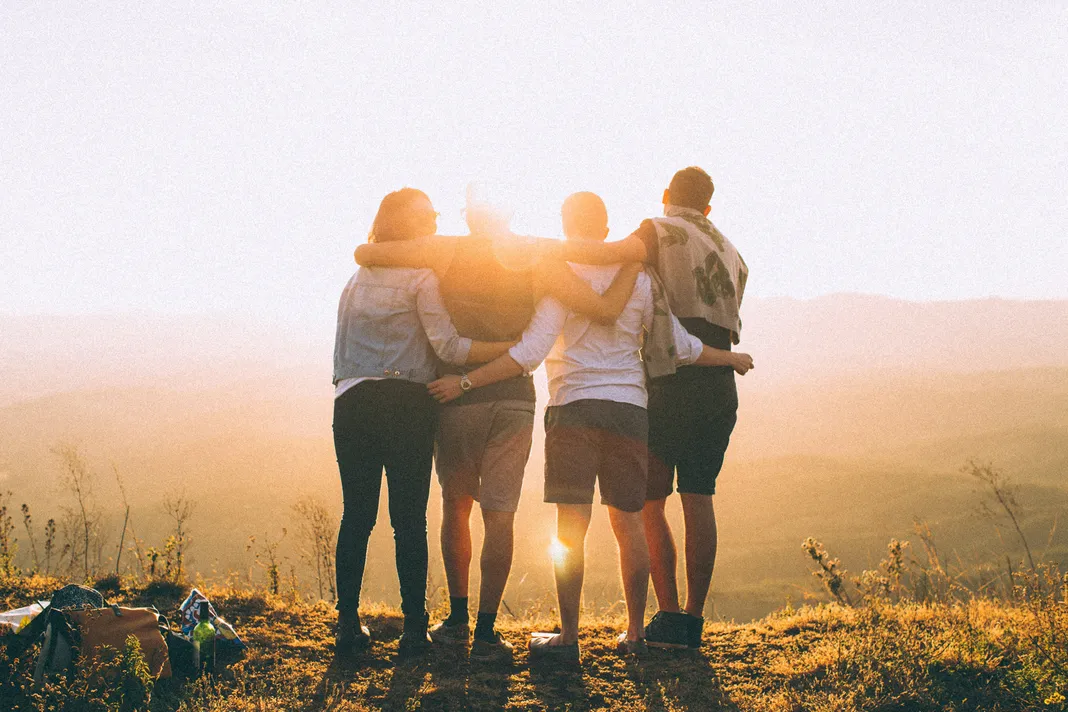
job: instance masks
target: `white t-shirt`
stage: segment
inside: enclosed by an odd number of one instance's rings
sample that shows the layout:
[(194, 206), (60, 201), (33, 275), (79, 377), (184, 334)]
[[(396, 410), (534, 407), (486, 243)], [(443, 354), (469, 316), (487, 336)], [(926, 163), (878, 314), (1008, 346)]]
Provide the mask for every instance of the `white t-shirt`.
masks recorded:
[[(596, 324), (586, 317), (570, 312), (554, 298), (548, 297), (541, 300), (530, 323), (518, 343), (509, 350), (509, 355), (529, 373), (545, 360), (551, 405), (556, 406), (584, 399), (608, 400), (647, 407), (646, 375), (639, 354), (644, 330), (651, 328), (653, 317), (653, 299), (651, 281), (647, 274), (640, 273), (631, 297), (616, 322), (611, 325)], [(703, 344), (672, 316), (677, 364), (691, 365), (702, 354)], [(572, 269), (599, 293), (605, 292), (620, 269), (619, 265), (600, 266), (571, 265)]]

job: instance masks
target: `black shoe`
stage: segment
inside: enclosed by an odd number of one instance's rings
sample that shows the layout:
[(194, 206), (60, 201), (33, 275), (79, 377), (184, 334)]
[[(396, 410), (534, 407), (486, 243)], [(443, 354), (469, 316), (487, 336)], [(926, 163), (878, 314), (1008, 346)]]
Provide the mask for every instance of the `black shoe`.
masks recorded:
[[(646, 640), (649, 647), (676, 649), (686, 649), (692, 647), (692, 624), (690, 620), (695, 617), (682, 613), (659, 611), (646, 626)], [(699, 646), (700, 628), (698, 634), (698, 648)]]
[(425, 613), (415, 616), (405, 617), (403, 631), (398, 644), (398, 654), (402, 657), (407, 657), (423, 653), (432, 646), (432, 641), (428, 633), (429, 616)]
[(689, 628), (688, 647), (693, 650), (697, 650), (701, 648), (704, 622), (704, 618), (687, 614)]
[(345, 614), (339, 612), (338, 621), (335, 633), (335, 651), (338, 656), (351, 656), (364, 651), (370, 646), (371, 638), (369, 629), (361, 624), (358, 615)]

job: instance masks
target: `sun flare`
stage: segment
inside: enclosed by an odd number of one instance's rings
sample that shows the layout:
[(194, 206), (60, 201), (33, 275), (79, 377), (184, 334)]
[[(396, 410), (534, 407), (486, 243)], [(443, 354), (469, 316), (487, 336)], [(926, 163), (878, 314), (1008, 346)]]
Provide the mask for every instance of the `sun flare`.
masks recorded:
[(566, 560), (569, 550), (566, 546), (555, 537), (553, 537), (548, 549), (550, 556), (555, 564), (562, 565)]

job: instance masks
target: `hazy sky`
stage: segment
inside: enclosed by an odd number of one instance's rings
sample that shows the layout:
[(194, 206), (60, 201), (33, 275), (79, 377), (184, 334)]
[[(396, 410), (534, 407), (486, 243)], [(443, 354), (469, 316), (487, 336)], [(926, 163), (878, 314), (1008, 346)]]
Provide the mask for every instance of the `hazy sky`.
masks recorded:
[(751, 269), (750, 294), (804, 297), (848, 290), (917, 299), (1068, 297), (1068, 2), (896, 2), (573, 3), (569, 2), (339, 3), (2, 3), (0, 22), (0, 312), (215, 311), (332, 320), (336, 301), (382, 194), (407, 184), (425, 189), (442, 213), (441, 229), (461, 232), (463, 188), (471, 178), (503, 183), (514, 200), (519, 231), (558, 235), (560, 201), (573, 190), (596, 190), (607, 200), (614, 238), (658, 212), (660, 192), (675, 169), (693, 163), (707, 168), (717, 185), (712, 218), (740, 249)]

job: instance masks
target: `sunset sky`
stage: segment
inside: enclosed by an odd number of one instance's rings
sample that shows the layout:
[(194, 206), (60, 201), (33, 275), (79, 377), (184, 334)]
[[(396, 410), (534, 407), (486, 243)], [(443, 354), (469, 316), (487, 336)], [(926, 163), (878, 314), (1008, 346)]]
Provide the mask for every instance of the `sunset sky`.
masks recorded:
[(595, 190), (608, 202), (613, 237), (621, 237), (659, 210), (660, 193), (674, 170), (693, 163), (707, 168), (717, 185), (711, 218), (736, 243), (751, 268), (750, 294), (804, 297), (847, 291), (923, 300), (983, 297), (1068, 298), (1068, 9), (1064, 2), (700, 2), (636, 3), (502, 2), (428, 3), (3, 3), (0, 18), (0, 313), (217, 312), (332, 321), (338, 296), (382, 194), (408, 184), (425, 190), (438, 207), (442, 231), (461, 232), (464, 186), (482, 180), (513, 199), (518, 231), (558, 236), (560, 202), (574, 190)]

